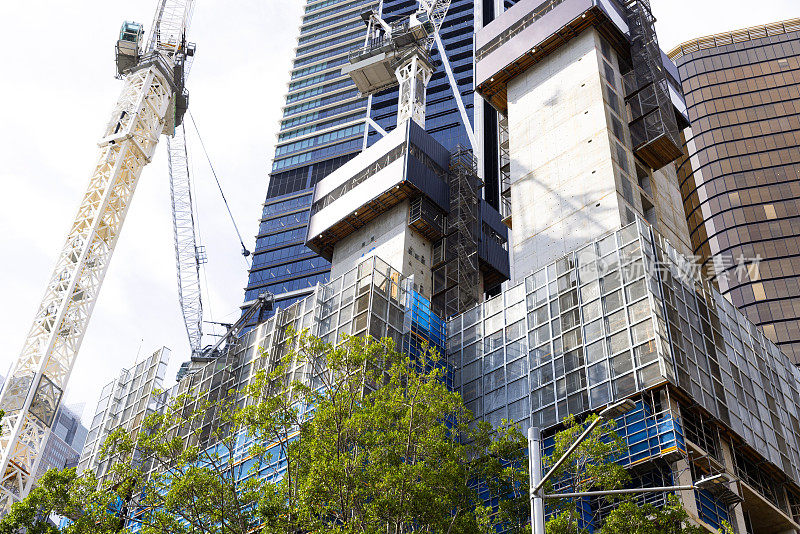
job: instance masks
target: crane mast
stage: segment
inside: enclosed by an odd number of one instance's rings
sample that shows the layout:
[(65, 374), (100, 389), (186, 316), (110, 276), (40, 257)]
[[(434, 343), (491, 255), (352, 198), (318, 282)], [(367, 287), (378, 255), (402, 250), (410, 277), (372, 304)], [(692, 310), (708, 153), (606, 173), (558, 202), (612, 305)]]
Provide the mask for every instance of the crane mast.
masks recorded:
[(179, 296), (179, 300), (192, 355), (199, 354), (202, 346), (202, 327), (203, 313), (199, 269), (206, 259), (204, 247), (198, 245), (196, 228), (194, 219), (191, 187), (184, 124), (176, 127), (174, 137), (167, 137), (170, 190), (172, 206), (173, 226)]
[(188, 100), (183, 84), (185, 66), (194, 49), (184, 40), (194, 0), (160, 0), (147, 46), (141, 47), (142, 27), (134, 23), (124, 23), (117, 47), (117, 73), (125, 82), (99, 143), (98, 156), (85, 193), (23, 346), (0, 395), (0, 408), (6, 413), (0, 433), (0, 514), (7, 512), (13, 503), (25, 497), (32, 487), (44, 448), (87, 327), (142, 169), (150, 162), (162, 133), (171, 134), (180, 122)]
[(424, 128), (425, 122), (426, 88), (434, 72), (435, 68), (429, 54), (436, 40), (451, 2), (450, 0), (418, 0), (418, 10), (406, 19), (388, 23), (373, 10), (361, 14), (367, 25), (367, 36), (364, 46), (351, 52), (349, 56), (349, 64), (342, 68), (342, 73), (350, 75), (362, 95), (371, 95), (399, 84), (399, 95), (397, 125), (410, 118)]

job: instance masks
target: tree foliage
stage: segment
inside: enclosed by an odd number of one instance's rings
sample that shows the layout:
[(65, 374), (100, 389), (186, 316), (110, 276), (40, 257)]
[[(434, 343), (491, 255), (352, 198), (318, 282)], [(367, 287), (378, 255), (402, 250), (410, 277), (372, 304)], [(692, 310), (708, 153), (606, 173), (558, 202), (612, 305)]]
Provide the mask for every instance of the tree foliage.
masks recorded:
[[(626, 442), (614, 430), (615, 422), (611, 420), (598, 425), (570, 456), (545, 485), (544, 493), (549, 494), (621, 489), (627, 487), (631, 479), (627, 470), (616, 462), (626, 453)], [(594, 531), (603, 534), (703, 534), (705, 530), (690, 523), (686, 512), (675, 495), (668, 496), (666, 506), (658, 507), (641, 501), (633, 495), (600, 497), (608, 503), (613, 503), (614, 507)], [(546, 525), (547, 534), (590, 534), (582, 519), (575, 499), (548, 499), (547, 503), (554, 513)], [(543, 459), (546, 471), (560, 458), (583, 431), (586, 425), (597, 419), (598, 415), (591, 415), (580, 425), (573, 416), (565, 419), (564, 424), (566, 428), (555, 435), (553, 451)], [(554, 480), (558, 490), (554, 489)]]
[[(0, 520), (0, 533), (76, 534), (124, 532), (133, 524), (143, 534), (353, 533), (398, 534), (412, 531), (451, 534), (530, 533), (526, 440), (512, 424), (493, 429), (486, 423), (473, 421), (460, 396), (445, 387), (446, 367), (435, 352), (427, 349), (414, 360), (396, 351), (391, 339), (349, 338), (336, 348), (311, 336), (289, 334), (278, 362), (261, 357), (254, 361), (254, 376), (243, 390), (211, 400), (198, 391), (183, 393), (146, 418), (138, 436), (116, 429), (101, 449), (111, 468), (99, 480), (89, 471), (77, 476), (74, 469), (47, 472), (33, 491)], [(609, 422), (598, 426), (545, 485), (545, 494), (622, 488), (631, 482), (629, 473), (616, 462), (627, 447)], [(674, 496), (660, 509), (631, 497), (607, 498), (615, 506), (595, 531), (601, 534), (696, 534), (704, 531), (687, 523), (687, 514)], [(546, 500), (550, 515), (546, 534), (588, 533), (574, 500)], [(547, 471), (597, 416), (581, 422), (568, 417), (543, 462)], [(71, 521), (62, 532), (46, 520), (55, 513)]]
[(108, 513), (113, 495), (97, 489), (97, 480), (90, 472), (78, 477), (74, 468), (61, 471), (53, 470), (46, 472), (35, 487), (24, 500), (14, 505), (8, 514), (0, 520), (0, 534), (13, 534), (23, 530), (28, 534), (53, 534), (61, 531), (48, 519), (51, 514), (73, 517), (74, 521), (70, 528), (70, 532), (75, 534), (106, 533), (119, 532), (122, 526), (121, 518)]
[[(487, 423), (468, 424), (472, 418), (459, 395), (448, 390), (442, 380), (445, 369), (436, 353), (426, 350), (416, 361), (395, 351), (391, 339), (365, 344), (362, 339), (353, 338), (334, 351), (313, 338), (301, 339), (300, 359), (319, 380), (316, 388), (305, 386), (297, 392), (307, 406), (314, 406), (314, 415), (299, 422), (297, 435), (288, 445), (288, 470), (269, 504), (272, 510), (288, 503), (284, 514), (264, 514), (269, 532), (429, 532), (474, 533), (491, 531), (498, 521), (509, 527), (526, 523), (524, 515), (515, 514), (515, 501), (524, 500), (524, 438), (515, 428), (505, 427), (496, 435)], [(486, 508), (477, 488), (478, 481), (503, 504), (499, 515)]]
[[(472, 418), (459, 395), (448, 390), (442, 381), (445, 368), (435, 351), (426, 350), (415, 362), (397, 352), (389, 338), (380, 341), (350, 338), (336, 348), (308, 335), (297, 335), (278, 364), (263, 357), (253, 364), (260, 368), (237, 400), (235, 394), (212, 401), (190, 394), (181, 395), (145, 419), (142, 432), (134, 436), (120, 429), (111, 434), (101, 452), (112, 466), (99, 481), (89, 472), (77, 476), (73, 470), (48, 473), (33, 492), (0, 521), (0, 534), (16, 532), (21, 526), (35, 533), (60, 532), (45, 521), (50, 514), (58, 514), (72, 521), (63, 531), (72, 534), (118, 532), (133, 522), (142, 533), (221, 534), (308, 532), (417, 532), (486, 533), (500, 523), (512, 530), (523, 530), (527, 521), (527, 491), (523, 436), (513, 427), (504, 427), (495, 433), (487, 423), (469, 424)], [(486, 508), (483, 497), (493, 495), (497, 506)]]
[(688, 515), (676, 496), (669, 495), (666, 506), (660, 508), (648, 503), (640, 503), (632, 498), (624, 499), (606, 519), (600, 531), (601, 534), (705, 534), (705, 529), (687, 523)]

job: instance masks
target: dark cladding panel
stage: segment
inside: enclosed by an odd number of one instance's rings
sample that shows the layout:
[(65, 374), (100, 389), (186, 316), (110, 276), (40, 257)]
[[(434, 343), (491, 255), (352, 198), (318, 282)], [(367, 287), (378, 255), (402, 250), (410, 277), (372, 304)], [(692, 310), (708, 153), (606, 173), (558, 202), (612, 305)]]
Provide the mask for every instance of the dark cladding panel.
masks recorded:
[(411, 152), (407, 156), (406, 180), (413, 185), (429, 198), (441, 209), (447, 211), (449, 208), (449, 188), (444, 177), (437, 173), (437, 171), (427, 166)]
[(486, 200), (481, 200), (481, 217), (484, 223), (505, 240), (508, 240), (508, 228), (502, 221), (501, 216), (498, 211), (489, 204)]
[(418, 147), (436, 163), (441, 169), (447, 169), (449, 164), (450, 156), (450, 152), (430, 134), (428, 133), (414, 121), (409, 121), (409, 127), (408, 136), (410, 143)]

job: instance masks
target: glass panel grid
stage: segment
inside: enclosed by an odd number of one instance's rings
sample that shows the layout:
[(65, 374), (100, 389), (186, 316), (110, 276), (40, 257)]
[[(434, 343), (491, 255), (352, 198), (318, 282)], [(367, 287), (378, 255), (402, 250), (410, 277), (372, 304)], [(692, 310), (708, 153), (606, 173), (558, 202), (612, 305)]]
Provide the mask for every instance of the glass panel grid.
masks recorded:
[[(749, 445), (800, 483), (800, 391), (800, 372), (764, 335), (718, 293), (692, 280), (690, 263), (640, 220), (584, 247), (525, 278), (523, 282), (470, 311), (469, 350), (452, 350), (454, 366), (464, 364), (460, 389), (478, 419), (496, 422), (504, 384), (507, 412), (524, 430), (530, 423), (547, 429), (571, 413), (580, 414), (669, 382), (678, 387), (740, 436)], [(524, 292), (527, 356), (530, 417), (520, 409), (519, 365), (512, 366), (521, 344), (508, 336), (516, 332), (516, 304)], [(466, 314), (449, 322), (450, 339), (466, 339)], [(501, 346), (506, 359), (501, 370), (499, 357)]]

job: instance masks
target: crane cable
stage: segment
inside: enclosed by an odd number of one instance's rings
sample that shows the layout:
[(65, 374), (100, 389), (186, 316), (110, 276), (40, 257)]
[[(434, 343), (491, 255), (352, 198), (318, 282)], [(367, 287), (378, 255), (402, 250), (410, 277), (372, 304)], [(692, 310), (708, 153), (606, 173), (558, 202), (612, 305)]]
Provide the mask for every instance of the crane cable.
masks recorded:
[(196, 123), (191, 111), (187, 110), (187, 113), (190, 118), (196, 132), (202, 148), (210, 167), (223, 201), (239, 240), (242, 248), (242, 254), (245, 258), (245, 262), (249, 269), (250, 265), (249, 257), (252, 253), (245, 246), (240, 232), (223, 191), (221, 185), (203, 141)]

